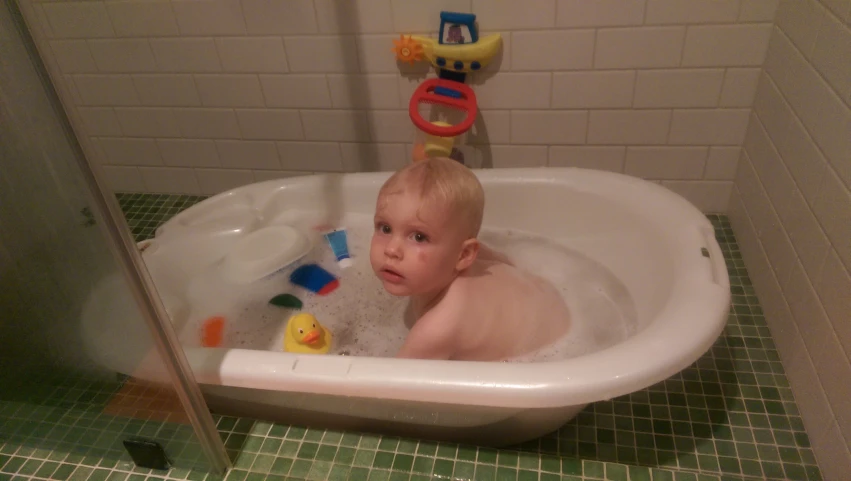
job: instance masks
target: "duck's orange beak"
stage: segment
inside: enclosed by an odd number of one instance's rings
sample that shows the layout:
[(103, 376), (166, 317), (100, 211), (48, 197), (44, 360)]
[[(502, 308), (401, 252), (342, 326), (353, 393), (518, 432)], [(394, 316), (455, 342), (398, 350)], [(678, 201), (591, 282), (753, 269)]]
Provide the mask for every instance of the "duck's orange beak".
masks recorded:
[(320, 331), (318, 330), (312, 330), (306, 334), (302, 340), (303, 343), (308, 344), (312, 344), (316, 342), (320, 337)]

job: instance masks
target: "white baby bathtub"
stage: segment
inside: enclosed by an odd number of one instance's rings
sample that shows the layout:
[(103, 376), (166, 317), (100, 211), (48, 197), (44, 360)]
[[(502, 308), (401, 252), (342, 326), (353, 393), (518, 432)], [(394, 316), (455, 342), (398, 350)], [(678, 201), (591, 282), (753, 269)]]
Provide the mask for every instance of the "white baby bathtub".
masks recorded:
[[(590, 257), (609, 269), (626, 287), (634, 302), (638, 323), (637, 333), (621, 343), (594, 353), (562, 361), (531, 363), (501, 363), (411, 360), (371, 357), (304, 355), (267, 351), (185, 346), (186, 356), (212, 410), (302, 425), (361, 430), (500, 446), (532, 439), (557, 429), (590, 403), (637, 391), (670, 377), (700, 358), (720, 335), (728, 315), (730, 292), (726, 266), (709, 220), (689, 202), (659, 185), (620, 174), (573, 168), (476, 170), (486, 192), (485, 227), (510, 228), (546, 236)], [(244, 186), (208, 199), (180, 213), (162, 226), (142, 254), (177, 328), (185, 315), (179, 307), (180, 286), (202, 266), (221, 257), (223, 250), (241, 236), (259, 227), (286, 221), (288, 209), (298, 205), (325, 212), (331, 222), (344, 211), (372, 214), (379, 187), (390, 173), (326, 174), (277, 180)], [(121, 296), (108, 284), (96, 289), (84, 314), (83, 328), (91, 355), (101, 364), (119, 372), (150, 379), (163, 379), (146, 345), (137, 352), (110, 342), (118, 335), (128, 338), (144, 323), (128, 321), (130, 314), (121, 312)]]

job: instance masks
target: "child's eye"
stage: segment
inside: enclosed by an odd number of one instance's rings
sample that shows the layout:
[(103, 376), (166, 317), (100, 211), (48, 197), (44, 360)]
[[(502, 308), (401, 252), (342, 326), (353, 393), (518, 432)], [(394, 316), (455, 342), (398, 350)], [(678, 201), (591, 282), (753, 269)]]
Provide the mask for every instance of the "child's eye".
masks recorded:
[(391, 231), (391, 229), (389, 225), (385, 224), (380, 224), (378, 225), (378, 229), (381, 233), (385, 234), (389, 234)]
[(413, 237), (414, 241), (420, 243), (425, 242), (429, 239), (428, 238), (425, 234), (419, 233), (415, 233)]

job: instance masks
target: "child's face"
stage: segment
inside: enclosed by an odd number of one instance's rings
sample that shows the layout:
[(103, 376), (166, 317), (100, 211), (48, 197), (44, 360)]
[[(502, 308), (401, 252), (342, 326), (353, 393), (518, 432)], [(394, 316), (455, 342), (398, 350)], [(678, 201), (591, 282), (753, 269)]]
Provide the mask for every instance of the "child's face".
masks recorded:
[(465, 240), (460, 228), (445, 208), (424, 206), (419, 194), (407, 191), (382, 195), (378, 200), (375, 218), (375, 228), (371, 242), (370, 259), (373, 270), (382, 281), (385, 289), (392, 295), (405, 296), (432, 293), (445, 288), (456, 275)]

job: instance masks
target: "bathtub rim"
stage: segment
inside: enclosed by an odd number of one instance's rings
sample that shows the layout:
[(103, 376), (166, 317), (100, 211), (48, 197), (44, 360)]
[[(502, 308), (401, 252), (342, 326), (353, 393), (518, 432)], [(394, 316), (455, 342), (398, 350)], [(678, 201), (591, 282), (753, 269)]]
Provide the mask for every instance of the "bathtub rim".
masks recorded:
[[(608, 399), (642, 389), (662, 381), (691, 365), (713, 345), (725, 327), (731, 299), (728, 274), (722, 253), (713, 235), (705, 241), (710, 254), (709, 261), (689, 261), (690, 265), (680, 268), (695, 270), (674, 285), (674, 291), (660, 314), (644, 329), (622, 343), (594, 353), (566, 360), (526, 364), (510, 364), (468, 361), (435, 361), (385, 358), (300, 355), (279, 352), (226, 348), (185, 348), (198, 383), (207, 384), (351, 396), (370, 392), (372, 397), (431, 402), (459, 402), (509, 408), (544, 408), (588, 403)], [(593, 186), (609, 187), (606, 197), (621, 201), (637, 194), (649, 196), (655, 204), (664, 203), (664, 211), (647, 217), (657, 217), (674, 214), (674, 219), (703, 234), (714, 232), (707, 217), (683, 197), (657, 184), (624, 174), (572, 167), (555, 168), (473, 169), (483, 184), (521, 181), (559, 183), (582, 192), (600, 193)], [(245, 185), (208, 198), (201, 203), (250, 191), (317, 181), (317, 175), (306, 175)], [(380, 185), (392, 172), (321, 174), (336, 176), (360, 184)], [(174, 216), (158, 230), (155, 239), (179, 234), (179, 223), (188, 210)], [(655, 355), (647, 364), (633, 361), (649, 354)]]

